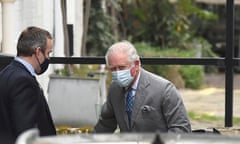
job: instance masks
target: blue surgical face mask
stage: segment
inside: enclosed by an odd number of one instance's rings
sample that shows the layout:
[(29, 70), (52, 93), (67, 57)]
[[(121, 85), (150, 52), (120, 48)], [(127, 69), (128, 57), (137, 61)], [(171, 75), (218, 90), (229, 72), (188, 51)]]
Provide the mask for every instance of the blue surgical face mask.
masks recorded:
[(113, 71), (112, 74), (112, 80), (117, 83), (120, 87), (128, 87), (131, 82), (132, 82), (133, 78), (131, 75), (130, 69), (126, 69), (128, 70)]

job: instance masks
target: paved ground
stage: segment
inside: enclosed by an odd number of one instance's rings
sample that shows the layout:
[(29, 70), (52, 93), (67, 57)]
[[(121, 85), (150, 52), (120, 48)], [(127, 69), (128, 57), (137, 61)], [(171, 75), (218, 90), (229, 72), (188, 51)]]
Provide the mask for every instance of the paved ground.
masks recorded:
[[(213, 87), (224, 88), (225, 86), (225, 74), (206, 74), (205, 77), (205, 86), (208, 87)], [(234, 83), (234, 88), (236, 89), (240, 89), (240, 74), (235, 74), (233, 78), (234, 78), (233, 85)]]
[[(199, 121), (191, 120), (192, 125), (193, 129), (217, 127), (221, 128), (224, 127), (225, 105), (225, 76), (223, 75), (214, 75), (210, 74), (212, 75), (206, 75), (205, 80), (205, 84), (204, 88), (200, 90), (180, 89), (180, 93), (181, 93), (187, 110), (189, 111), (187, 112), (193, 112), (198, 115), (206, 114), (212, 116), (216, 116), (223, 117), (223, 121), (213, 121), (215, 120), (208, 121), (204, 121), (204, 122), (200, 120)], [(236, 117), (240, 118), (240, 75), (236, 75), (235, 77), (234, 75), (234, 93), (233, 116)], [(240, 127), (240, 125), (234, 125), (234, 127)]]

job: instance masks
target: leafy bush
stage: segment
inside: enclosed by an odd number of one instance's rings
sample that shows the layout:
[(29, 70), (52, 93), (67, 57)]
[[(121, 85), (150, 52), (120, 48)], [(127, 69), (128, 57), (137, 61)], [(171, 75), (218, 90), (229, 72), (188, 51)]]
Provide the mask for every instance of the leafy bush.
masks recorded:
[[(197, 89), (201, 87), (203, 81), (204, 71), (202, 67), (203, 66), (188, 66), (180, 65), (182, 66), (176, 65), (143, 65), (143, 68), (154, 73), (166, 78), (167, 79), (171, 81), (175, 84), (177, 88), (188, 88)], [(194, 57), (196, 54), (196, 50), (192, 49), (184, 50), (176, 48), (169, 48), (169, 49), (151, 46), (151, 45), (141, 42), (143, 43), (138, 43), (134, 44), (138, 52), (141, 57)]]
[(180, 73), (183, 78), (185, 81), (185, 86), (189, 88), (196, 89), (202, 88), (201, 87), (203, 80), (204, 75), (202, 66), (181, 66)]

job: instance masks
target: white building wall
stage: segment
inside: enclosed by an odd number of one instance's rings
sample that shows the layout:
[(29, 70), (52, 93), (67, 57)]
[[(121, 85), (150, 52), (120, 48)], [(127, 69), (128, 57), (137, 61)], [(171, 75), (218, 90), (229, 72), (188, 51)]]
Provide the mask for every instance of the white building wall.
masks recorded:
[(83, 0), (74, 0), (76, 1), (75, 8), (75, 16), (74, 21), (75, 19), (74, 23), (75, 27), (74, 25), (74, 55), (72, 56), (81, 56), (82, 39), (83, 33)]
[(14, 40), (14, 38), (16, 34), (16, 27), (15, 29), (16, 20), (14, 18), (16, 14), (15, 8), (16, 10), (16, 5), (14, 5), (15, 1), (16, 0), (6, 0), (2, 5), (2, 9), (1, 13), (3, 14), (2, 17), (2, 21), (1, 25), (2, 29), (2, 51), (9, 55), (14, 55), (16, 54), (16, 50), (15, 48), (16, 44)]
[(0, 2), (0, 14), (1, 12), (0, 17), (0, 54), (2, 51), (2, 4)]
[(83, 26), (83, 0), (69, 0), (71, 1), (67, 1), (67, 24), (73, 24), (73, 36), (74, 34), (73, 44), (74, 48), (73, 53), (73, 57), (77, 57), (81, 56), (81, 46), (82, 42)]
[[(54, 0), (54, 7), (53, 14), (54, 12), (53, 19), (53, 35), (55, 39), (54, 41), (54, 45), (55, 47), (53, 51), (53, 56), (58, 57), (63, 57), (65, 56), (64, 51), (64, 42), (63, 29), (62, 18), (61, 9), (60, 0)], [(56, 64), (52, 66), (55, 68), (53, 69), (62, 69), (63, 67), (64, 66), (60, 64)]]

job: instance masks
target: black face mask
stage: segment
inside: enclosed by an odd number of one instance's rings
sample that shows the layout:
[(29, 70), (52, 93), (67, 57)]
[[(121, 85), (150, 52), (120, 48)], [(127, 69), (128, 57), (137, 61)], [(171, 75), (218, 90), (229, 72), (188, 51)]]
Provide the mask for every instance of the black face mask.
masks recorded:
[(40, 63), (41, 71), (38, 73), (36, 74), (40, 75), (46, 71), (48, 68), (50, 59), (49, 61), (49, 59), (45, 59), (43, 63), (41, 65)]
[[(41, 75), (43, 73), (48, 69), (49, 63), (50, 60), (46, 58), (45, 59), (43, 63), (41, 65), (38, 58), (36, 57), (37, 60), (41, 69), (40, 72), (37, 73), (37, 75)], [(35, 56), (36, 56), (36, 55), (35, 54)]]

